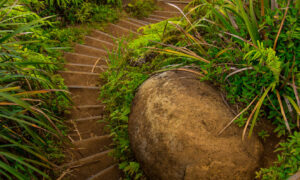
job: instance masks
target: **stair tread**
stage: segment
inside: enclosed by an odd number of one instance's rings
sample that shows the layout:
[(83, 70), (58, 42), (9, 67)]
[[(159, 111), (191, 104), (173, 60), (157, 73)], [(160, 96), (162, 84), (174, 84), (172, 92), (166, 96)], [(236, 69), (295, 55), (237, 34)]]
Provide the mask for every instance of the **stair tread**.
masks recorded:
[(91, 155), (87, 157), (82, 158), (78, 160), (67, 163), (60, 166), (61, 168), (68, 167), (74, 167), (78, 165), (86, 164), (91, 163), (97, 161), (98, 161), (98, 159), (104, 156), (108, 156), (108, 154), (114, 150), (110, 149), (96, 154)]
[(74, 171), (67, 176), (72, 176), (71, 179), (86, 180), (116, 180), (121, 178), (121, 171), (116, 163), (116, 160), (108, 155), (112, 150), (112, 138), (106, 128), (108, 122), (102, 122), (105, 110), (105, 105), (101, 104), (99, 97), (100, 85), (102, 84), (98, 75), (103, 72), (108, 68), (106, 59), (109, 52), (116, 48), (117, 42), (123, 36), (129, 37), (130, 34), (135, 37), (142, 33), (137, 31), (140, 27), (159, 22), (168, 18), (181, 15), (179, 11), (170, 4), (174, 4), (181, 9), (190, 2), (187, 0), (182, 1), (174, 0), (159, 0), (158, 3), (162, 9), (157, 10), (147, 18), (139, 19), (129, 18), (120, 19), (118, 23), (108, 25), (105, 32), (98, 30), (92, 30), (91, 34), (86, 36), (84, 44), (78, 44), (74, 47), (75, 52), (66, 52), (64, 55), (66, 59), (65, 70), (59, 72), (65, 78), (66, 84), (72, 95), (74, 106), (70, 111), (68, 123), (72, 126), (69, 136), (72, 141), (72, 147), (67, 150), (70, 152), (70, 161), (60, 166), (63, 168), (70, 168)]
[(121, 176), (120, 169), (119, 171), (118, 164), (114, 164), (109, 167), (101, 171), (96, 174), (93, 175), (86, 180), (118, 180)]

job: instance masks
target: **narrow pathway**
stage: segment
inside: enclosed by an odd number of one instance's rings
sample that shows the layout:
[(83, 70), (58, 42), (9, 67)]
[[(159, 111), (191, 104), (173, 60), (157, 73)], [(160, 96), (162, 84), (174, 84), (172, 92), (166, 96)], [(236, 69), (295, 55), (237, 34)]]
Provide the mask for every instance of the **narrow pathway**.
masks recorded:
[[(116, 46), (115, 42), (118, 38), (132, 34), (138, 35), (137, 29), (142, 26), (153, 23), (156, 23), (169, 18), (180, 15), (177, 9), (166, 4), (167, 1), (159, 1), (158, 4), (160, 8), (147, 18), (140, 20), (129, 18), (123, 18), (116, 24), (109, 24), (104, 32), (94, 29), (90, 35), (85, 37), (85, 44), (76, 44), (74, 53), (66, 52), (65, 57), (67, 62), (65, 66), (66, 70), (61, 72), (66, 84), (71, 92), (74, 105), (69, 117), (68, 123), (72, 130), (68, 137), (72, 140), (72, 145), (67, 151), (67, 163), (61, 166), (70, 172), (64, 179), (77, 180), (116, 180), (121, 178), (121, 172), (118, 168), (117, 161), (108, 155), (112, 150), (111, 146), (112, 142), (109, 132), (105, 130), (105, 123), (97, 122), (102, 119), (104, 107), (98, 99), (99, 95), (99, 88), (102, 84), (99, 80), (99, 74), (103, 72), (108, 68), (105, 60), (107, 58), (107, 50), (113, 50)], [(188, 3), (185, 1), (168, 1), (182, 8)]]

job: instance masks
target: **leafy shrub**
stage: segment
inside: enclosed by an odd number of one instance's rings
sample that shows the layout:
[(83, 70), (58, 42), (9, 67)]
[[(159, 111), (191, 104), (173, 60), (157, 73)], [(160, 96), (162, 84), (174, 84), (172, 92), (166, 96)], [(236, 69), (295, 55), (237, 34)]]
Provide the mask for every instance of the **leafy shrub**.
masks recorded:
[(31, 1), (33, 0), (21, 0), (30, 10), (35, 12), (42, 16), (49, 16), (53, 15), (57, 17), (57, 20), (62, 22), (64, 24), (72, 24), (88, 22), (94, 21), (99, 22), (111, 22), (118, 18), (119, 10), (121, 6), (121, 1), (117, 0), (118, 1), (109, 1), (105, 2), (101, 1), (85, 0), (51, 0), (45, 1), (37, 0)]
[(132, 0), (125, 8), (125, 10), (133, 16), (139, 18), (147, 17), (157, 8), (156, 4), (154, 0)]
[(279, 155), (278, 154), (278, 159), (275, 163), (274, 166), (272, 166), (268, 168), (262, 168), (257, 174), (257, 178), (266, 180), (275, 179), (286, 179), (291, 176), (296, 172), (299, 170), (300, 164), (300, 150), (299, 152), (300, 144), (300, 133), (298, 132), (294, 132), (286, 142), (280, 143), (280, 147), (275, 151), (279, 151), (283, 152)]
[[(291, 140), (283, 144), (279, 150), (283, 150), (277, 165), (260, 171), (258, 177), (265, 179), (272, 177), (278, 179), (287, 177), (299, 170), (298, 157), (299, 151), (298, 144), (293, 142), (298, 141), (300, 107), (299, 94), (300, 81), (299, 64), (299, 13), (299, 2), (289, 0), (269, 1), (263, 1), (251, 0), (246, 2), (241, 0), (219, 0), (215, 1), (195, 0), (184, 10), (189, 13), (182, 21), (171, 20), (170, 24), (177, 29), (176, 37), (170, 32), (175, 30), (167, 30), (163, 38), (159, 38), (155, 35), (149, 35), (149, 39), (153, 38), (160, 43), (151, 49), (166, 56), (156, 56), (152, 62), (156, 63), (152, 70), (176, 68), (188, 64), (200, 70), (203, 75), (202, 80), (209, 80), (218, 86), (228, 101), (234, 108), (240, 111), (234, 120), (239, 126), (244, 127), (243, 138), (248, 134), (249, 139), (258, 121), (263, 120), (270, 120), (274, 125), (278, 136), (285, 136), (290, 135)], [(131, 167), (129, 162), (133, 162), (126, 132), (127, 120), (128, 108), (115, 112), (109, 107), (111, 114), (109, 121), (112, 125), (111, 129), (116, 137), (115, 142), (118, 146), (116, 151), (121, 162), (120, 166), (125, 169)], [(144, 73), (154, 71), (142, 69), (149, 61), (144, 61), (144, 55), (146, 51), (140, 49), (133, 52), (137, 60), (134, 71)], [(110, 86), (111, 90), (115, 87), (122, 89), (123, 79), (121, 77)], [(124, 65), (114, 71), (115, 76), (133, 62), (126, 60)], [(138, 38), (137, 42), (143, 46), (154, 46), (154, 43)], [(107, 104), (113, 104), (116, 110), (118, 106), (117, 101), (112, 99)], [(106, 79), (110, 82), (116, 79), (107, 75)], [(102, 92), (107, 94), (109, 88), (107, 86)], [(112, 124), (122, 119), (122, 123)], [(132, 163), (132, 169), (138, 166)], [(127, 91), (131, 86), (125, 85)], [(115, 116), (118, 112), (123, 116)], [(119, 95), (122, 99), (122, 95), (115, 91)], [(262, 135), (269, 133), (265, 131)], [(117, 132), (122, 132), (120, 136)], [(137, 46), (128, 44), (133, 47)], [(134, 93), (131, 88), (130, 92)]]

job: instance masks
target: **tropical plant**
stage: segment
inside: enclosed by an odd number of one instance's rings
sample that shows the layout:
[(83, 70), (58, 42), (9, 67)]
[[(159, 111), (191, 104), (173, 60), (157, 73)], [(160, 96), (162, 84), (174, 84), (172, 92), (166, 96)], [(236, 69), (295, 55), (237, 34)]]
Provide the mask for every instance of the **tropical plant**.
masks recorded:
[(63, 121), (55, 116), (62, 112), (68, 106), (69, 100), (68, 95), (60, 88), (65, 88), (61, 79), (52, 74), (60, 67), (52, 61), (55, 59), (44, 55), (26, 48), (31, 43), (38, 43), (31, 34), (34, 29), (45, 24), (47, 18), (39, 18), (35, 13), (29, 13), (16, 16), (15, 14), (22, 11), (23, 7), (15, 2), (10, 2), (5, 0), (1, 0), (0, 3), (0, 115), (1, 119), (0, 124), (0, 139), (1, 143), (0, 148), (0, 178), (11, 179), (39, 179), (44, 178), (49, 180), (52, 174), (50, 170), (57, 166), (54, 164), (63, 156), (58, 148), (60, 143), (64, 141)]

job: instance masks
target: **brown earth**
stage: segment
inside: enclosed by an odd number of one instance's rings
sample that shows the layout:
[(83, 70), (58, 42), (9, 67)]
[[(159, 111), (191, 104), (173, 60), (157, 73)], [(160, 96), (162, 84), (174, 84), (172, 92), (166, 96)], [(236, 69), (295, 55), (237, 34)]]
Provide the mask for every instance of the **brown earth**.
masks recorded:
[(262, 160), (263, 150), (262, 144), (256, 136), (244, 141), (241, 140), (242, 129), (235, 126), (231, 126), (218, 137), (218, 133), (234, 116), (228, 108), (223, 102), (218, 91), (205, 82), (200, 82), (196, 75), (188, 72), (178, 71), (171, 71), (162, 73), (151, 78), (144, 82), (139, 89), (133, 102), (132, 109), (129, 120), (129, 134), (132, 148), (136, 157), (149, 179), (195, 180), (206, 179), (254, 179), (254, 173), (260, 166)]

